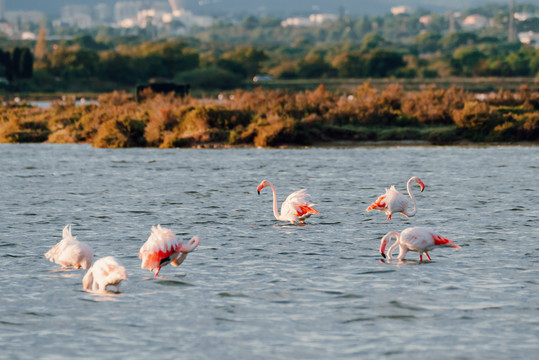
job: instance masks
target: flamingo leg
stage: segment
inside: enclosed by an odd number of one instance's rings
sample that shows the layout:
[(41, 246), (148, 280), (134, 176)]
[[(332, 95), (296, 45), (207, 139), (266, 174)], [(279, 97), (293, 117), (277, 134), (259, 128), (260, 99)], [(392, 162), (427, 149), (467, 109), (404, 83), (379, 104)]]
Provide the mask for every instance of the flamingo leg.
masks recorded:
[(389, 214), (387, 218), (387, 220), (391, 220), (391, 214)]
[(426, 251), (425, 254), (427, 257), (430, 262), (431, 260), (431, 259), (428, 253)]
[(422, 254), (420, 254), (420, 262), (422, 262)]

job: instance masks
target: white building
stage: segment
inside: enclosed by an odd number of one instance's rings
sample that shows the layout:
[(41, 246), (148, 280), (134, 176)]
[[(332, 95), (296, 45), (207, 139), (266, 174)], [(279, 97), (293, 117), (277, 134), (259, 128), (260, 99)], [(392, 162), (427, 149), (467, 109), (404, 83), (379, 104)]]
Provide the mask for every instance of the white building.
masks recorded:
[(181, 9), (182, 10), (175, 10), (171, 13), (164, 14), (162, 18), (163, 23), (169, 24), (173, 21), (177, 20), (183, 24), (186, 31), (193, 27), (209, 27), (213, 25), (215, 21), (214, 18), (207, 16), (198, 16), (193, 14), (192, 12)]
[(521, 43), (526, 44), (533, 46), (537, 49), (539, 48), (539, 33), (538, 33), (531, 31), (527, 31), (529, 32), (524, 32), (518, 33), (518, 38)]
[(302, 17), (296, 17), (288, 18), (282, 21), (281, 24), (282, 27), (306, 27), (319, 26), (323, 23), (327, 21), (334, 21), (338, 20), (339, 16), (334, 14), (311, 14), (308, 18)]
[(525, 12), (519, 13), (515, 12), (514, 14), (514, 18), (518, 21), (525, 21), (532, 18), (538, 18), (539, 16), (539, 14), (534, 14)]
[(309, 17), (309, 21), (317, 25), (321, 24), (324, 22), (328, 21), (333, 22), (338, 20), (339, 16), (335, 14), (311, 14)]
[(489, 21), (489, 19), (482, 15), (478, 14), (475, 14), (467, 16), (462, 20), (461, 25), (461, 27), (465, 30), (474, 30), (486, 27)]
[(397, 15), (408, 14), (412, 12), (411, 8), (407, 6), (401, 5), (402, 6), (391, 7), (390, 11), (391, 11), (392, 14), (396, 16)]
[(21, 40), (35, 40), (37, 39), (37, 35), (34, 33), (29, 31), (25, 31), (21, 33)]
[(419, 22), (425, 26), (428, 26), (432, 21), (432, 15), (430, 14), (422, 16), (419, 18)]

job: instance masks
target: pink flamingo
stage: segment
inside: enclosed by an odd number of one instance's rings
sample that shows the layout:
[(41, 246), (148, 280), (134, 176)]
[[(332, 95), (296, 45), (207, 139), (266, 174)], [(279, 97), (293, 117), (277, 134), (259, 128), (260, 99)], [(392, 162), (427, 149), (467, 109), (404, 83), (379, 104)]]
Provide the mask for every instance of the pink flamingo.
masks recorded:
[(398, 191), (396, 190), (393, 184), (390, 189), (386, 189), (386, 193), (382, 195), (374, 202), (370, 206), (366, 208), (367, 212), (371, 210), (377, 210), (385, 212), (389, 221), (393, 213), (399, 212), (407, 217), (411, 217), (415, 215), (417, 211), (415, 198), (411, 192), (411, 185), (413, 181), (420, 186), (422, 193), (425, 187), (424, 183), (418, 177), (414, 176), (407, 181), (407, 190), (409, 195), (413, 202), (414, 207), (412, 211), (408, 211), (408, 198)]
[(83, 289), (88, 290), (92, 284), (92, 291), (106, 291), (107, 286), (116, 286), (116, 292), (119, 292), (119, 285), (122, 280), (128, 279), (125, 267), (121, 266), (115, 258), (110, 256), (99, 259), (95, 262), (82, 279)]
[(146, 268), (155, 273), (156, 278), (158, 275), (161, 267), (171, 264), (178, 267), (185, 259), (188, 253), (192, 251), (199, 245), (200, 239), (196, 236), (189, 241), (186, 246), (183, 246), (181, 240), (173, 234), (171, 230), (157, 225), (158, 227), (152, 226), (151, 235), (141, 248), (139, 252), (139, 257), (142, 261), (141, 268)]
[(263, 180), (258, 186), (257, 189), (259, 196), (261, 190), (265, 187), (270, 186), (273, 193), (273, 212), (276, 219), (282, 221), (289, 221), (292, 223), (305, 223), (305, 220), (313, 214), (319, 214), (319, 212), (313, 208), (314, 204), (307, 201), (310, 196), (304, 189), (294, 192), (288, 196), (281, 206), (281, 214), (279, 214), (277, 204), (277, 198), (275, 188), (273, 184), (267, 180)]
[(91, 266), (93, 258), (93, 251), (87, 244), (80, 242), (71, 234), (71, 225), (66, 225), (63, 230), (63, 239), (49, 250), (44, 256), (52, 262), (62, 265), (62, 270), (72, 268), (81, 269), (79, 268), (87, 269)]
[(412, 228), (407, 228), (400, 233), (393, 231), (386, 234), (381, 240), (380, 253), (384, 258), (386, 257), (385, 248), (393, 236), (396, 236), (396, 241), (388, 250), (387, 255), (388, 259), (393, 259), (392, 254), (398, 245), (399, 246), (400, 252), (397, 258), (400, 260), (404, 259), (408, 251), (418, 252), (420, 255), (420, 261), (422, 261), (422, 254), (425, 254), (430, 261), (431, 259), (428, 252), (435, 247), (445, 247), (460, 248), (460, 246), (456, 245), (450, 240), (439, 235), (428, 228), (420, 227), (410, 227)]

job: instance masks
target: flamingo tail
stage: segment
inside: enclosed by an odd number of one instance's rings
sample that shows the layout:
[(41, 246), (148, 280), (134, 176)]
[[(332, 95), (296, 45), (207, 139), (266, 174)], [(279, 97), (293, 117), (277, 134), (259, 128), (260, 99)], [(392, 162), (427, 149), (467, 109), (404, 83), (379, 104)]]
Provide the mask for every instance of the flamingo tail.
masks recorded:
[(454, 248), (459, 248), (461, 247), (455, 244), (450, 240), (439, 235), (432, 234), (431, 236), (432, 236), (435, 245), (439, 245), (446, 246)]

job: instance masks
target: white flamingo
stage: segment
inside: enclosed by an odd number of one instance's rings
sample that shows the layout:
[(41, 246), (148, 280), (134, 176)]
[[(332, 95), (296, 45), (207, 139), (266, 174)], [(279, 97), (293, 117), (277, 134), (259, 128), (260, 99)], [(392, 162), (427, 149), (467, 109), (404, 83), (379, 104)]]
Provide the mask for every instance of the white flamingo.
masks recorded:
[(319, 214), (319, 212), (311, 207), (315, 205), (306, 200), (311, 196), (304, 189), (294, 192), (288, 196), (281, 206), (281, 214), (278, 211), (276, 191), (274, 186), (271, 182), (264, 180), (258, 185), (257, 189), (259, 196), (261, 190), (267, 186), (271, 187), (273, 194), (273, 212), (276, 219), (282, 221), (289, 221), (292, 223), (304, 223), (307, 218), (314, 214)]
[(370, 206), (366, 208), (367, 212), (371, 210), (377, 210), (385, 212), (389, 221), (393, 213), (397, 213), (399, 212), (407, 217), (411, 217), (415, 215), (417, 211), (415, 198), (411, 192), (411, 185), (413, 181), (420, 186), (422, 192), (425, 187), (424, 183), (416, 175), (408, 180), (407, 185), (407, 191), (413, 203), (413, 209), (408, 212), (408, 198), (394, 188), (396, 187), (393, 185), (388, 189), (386, 189), (386, 193), (382, 195), (374, 202)]
[(122, 280), (128, 279), (125, 267), (121, 266), (115, 258), (110, 256), (99, 259), (95, 262), (82, 279), (83, 289), (88, 290), (91, 286), (93, 291), (98, 291), (105, 292), (108, 285), (116, 287), (116, 292), (119, 292), (119, 285)]
[(158, 226), (152, 226), (151, 234), (146, 242), (144, 243), (139, 252), (139, 257), (142, 261), (141, 268), (146, 268), (155, 273), (156, 278), (158, 275), (161, 267), (171, 264), (178, 267), (185, 259), (188, 253), (194, 250), (199, 244), (200, 238), (196, 236), (192, 238), (184, 247), (181, 241), (170, 229)]
[(436, 247), (445, 247), (460, 248), (460, 246), (456, 245), (450, 240), (441, 236), (428, 228), (420, 227), (411, 227), (405, 229), (399, 234), (398, 232), (394, 231), (388, 233), (382, 238), (380, 248), (380, 253), (384, 258), (386, 257), (385, 248), (393, 236), (397, 237), (395, 243), (391, 245), (387, 252), (387, 259), (393, 259), (392, 254), (397, 247), (399, 247), (400, 252), (397, 258), (400, 260), (404, 259), (408, 251), (418, 252), (420, 257), (420, 261), (422, 261), (422, 255), (425, 254), (428, 260), (432, 260), (427, 252)]
[(66, 225), (63, 230), (63, 239), (49, 250), (44, 256), (51, 261), (62, 266), (62, 270), (69, 268), (74, 268), (78, 269), (80, 268), (87, 269), (91, 266), (93, 258), (93, 251), (88, 245), (77, 240), (71, 233), (71, 225)]

